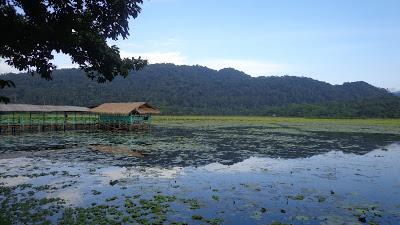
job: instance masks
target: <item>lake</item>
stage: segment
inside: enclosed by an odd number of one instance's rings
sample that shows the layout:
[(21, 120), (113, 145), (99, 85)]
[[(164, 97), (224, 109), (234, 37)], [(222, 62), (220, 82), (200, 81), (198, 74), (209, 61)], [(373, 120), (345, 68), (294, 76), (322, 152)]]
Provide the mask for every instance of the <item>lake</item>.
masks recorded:
[(326, 123), (246, 122), (241, 122), (196, 121), (186, 120), (157, 122), (150, 132), (143, 133), (83, 132), (28, 133), (0, 137), (0, 224), (228, 224), (397, 224), (400, 219), (400, 136), (398, 126), (369, 125)]

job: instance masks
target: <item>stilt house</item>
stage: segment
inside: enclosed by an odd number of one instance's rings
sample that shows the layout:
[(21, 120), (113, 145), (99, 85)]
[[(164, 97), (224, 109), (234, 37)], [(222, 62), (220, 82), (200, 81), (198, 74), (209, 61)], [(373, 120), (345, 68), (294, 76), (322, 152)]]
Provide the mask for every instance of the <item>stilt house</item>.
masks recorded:
[(37, 105), (20, 104), (0, 104), (0, 133), (14, 133), (22, 131), (32, 131), (36, 130), (38, 131), (55, 130), (78, 129), (86, 129), (95, 125), (97, 120), (96, 115), (90, 113), (89, 108), (84, 107), (68, 106)]
[(145, 102), (130, 102), (128, 103), (105, 103), (91, 109), (90, 111), (98, 115), (98, 123), (100, 128), (107, 129), (130, 130), (138, 128), (145, 128), (150, 126), (151, 120), (153, 114), (159, 114), (160, 112), (158, 109), (152, 106)]

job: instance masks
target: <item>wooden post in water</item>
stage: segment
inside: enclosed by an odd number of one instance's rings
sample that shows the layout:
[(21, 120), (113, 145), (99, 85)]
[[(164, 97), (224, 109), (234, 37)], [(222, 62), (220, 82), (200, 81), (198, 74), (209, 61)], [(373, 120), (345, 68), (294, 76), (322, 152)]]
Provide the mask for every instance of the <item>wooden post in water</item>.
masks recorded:
[(37, 124), (38, 132), (42, 131), (41, 130), (41, 119), (39, 118), (40, 114), (38, 114), (37, 117)]
[(45, 131), (45, 113), (43, 113), (42, 116), (42, 131)]
[(21, 113), (20, 111), (19, 116), (20, 129), (23, 133), (24, 129), (24, 124), (25, 126), (24, 121), (24, 117), (25, 113)]
[(76, 112), (74, 112), (74, 130), (76, 130)]
[(129, 131), (133, 130), (132, 129), (132, 127), (133, 119), (131, 114), (129, 117)]
[(32, 129), (32, 112), (29, 112), (29, 131), (33, 130)]
[(53, 127), (54, 121), (53, 122), (54, 114), (52, 115), (51, 111), (50, 113), (50, 117), (49, 121), (50, 123), (49, 130), (52, 131), (53, 131)]
[(12, 123), (11, 130), (12, 134), (15, 134), (15, 114), (13, 111), (12, 118)]
[(63, 131), (65, 132), (66, 131), (67, 121), (67, 115), (68, 117), (67, 112), (64, 112), (63, 127)]

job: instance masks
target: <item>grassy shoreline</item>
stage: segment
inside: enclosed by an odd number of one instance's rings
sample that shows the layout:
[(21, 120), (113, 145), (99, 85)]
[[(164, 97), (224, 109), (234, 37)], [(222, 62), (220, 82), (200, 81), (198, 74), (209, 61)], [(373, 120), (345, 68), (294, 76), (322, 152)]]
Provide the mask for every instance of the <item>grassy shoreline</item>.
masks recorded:
[(161, 115), (155, 116), (153, 118), (154, 123), (173, 122), (185, 121), (196, 122), (230, 122), (253, 123), (332, 123), (341, 124), (364, 125), (379, 125), (396, 126), (400, 126), (400, 118), (350, 118), (346, 119), (338, 118), (312, 118), (290, 117), (279, 117), (257, 116), (174, 116)]
[(222, 127), (253, 126), (259, 126), (272, 127), (282, 129), (294, 129), (306, 132), (326, 132), (371, 133), (400, 135), (400, 119), (363, 119), (359, 118), (355, 119), (333, 119), (311, 118), (276, 117), (248, 116), (163, 116), (154, 116), (153, 123), (155, 126), (170, 127)]

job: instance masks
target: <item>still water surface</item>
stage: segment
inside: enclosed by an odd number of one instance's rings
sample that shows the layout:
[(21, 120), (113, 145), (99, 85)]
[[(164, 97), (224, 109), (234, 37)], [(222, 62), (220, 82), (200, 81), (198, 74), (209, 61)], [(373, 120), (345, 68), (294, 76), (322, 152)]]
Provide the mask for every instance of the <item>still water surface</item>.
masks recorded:
[[(92, 133), (80, 132), (29, 134), (14, 136), (2, 136), (0, 142), (0, 197), (1, 209), (0, 220), (16, 223), (39, 223), (47, 220), (52, 223), (101, 223), (95, 217), (104, 217), (103, 222), (129, 224), (141, 223), (232, 224), (269, 224), (273, 223), (304, 224), (397, 224), (400, 219), (400, 139), (399, 135), (325, 132), (305, 132), (298, 129), (260, 126), (233, 126), (229, 127), (160, 127), (153, 129), (151, 133), (134, 134), (130, 133)], [(23, 208), (30, 207), (30, 211)]]

